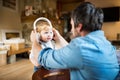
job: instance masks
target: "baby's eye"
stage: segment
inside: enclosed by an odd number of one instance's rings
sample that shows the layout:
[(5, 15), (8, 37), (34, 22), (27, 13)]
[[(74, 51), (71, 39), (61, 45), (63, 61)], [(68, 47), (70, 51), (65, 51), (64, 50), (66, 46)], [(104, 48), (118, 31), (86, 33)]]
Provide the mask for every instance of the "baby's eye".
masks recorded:
[(48, 32), (45, 32), (45, 34), (48, 34)]

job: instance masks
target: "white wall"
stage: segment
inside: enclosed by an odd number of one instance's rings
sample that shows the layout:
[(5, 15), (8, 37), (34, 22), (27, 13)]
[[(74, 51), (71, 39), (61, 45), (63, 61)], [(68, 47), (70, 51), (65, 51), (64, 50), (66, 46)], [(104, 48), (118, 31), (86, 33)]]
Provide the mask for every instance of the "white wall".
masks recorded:
[(18, 0), (16, 0), (16, 9), (15, 10), (7, 7), (2, 6), (2, 0), (1, 3), (0, 14), (1, 12), (0, 17), (0, 29), (21, 29), (21, 27), (20, 22), (21, 24), (19, 11), (18, 7), (19, 9)]
[[(10, 9), (12, 8), (3, 7), (2, 4), (2, 0), (0, 2), (0, 30), (3, 29), (7, 29), (14, 30), (12, 29), (17, 30), (21, 30), (22, 29), (21, 22), (20, 14), (19, 14), (18, 10), (19, 6), (18, 8), (18, 2), (15, 3), (17, 3), (16, 6), (16, 10)], [(0, 42), (1, 40), (1, 36), (2, 38), (1, 34), (1, 30), (0, 33)]]
[(16, 11), (11, 10), (7, 8), (2, 8), (0, 16), (1, 20), (0, 25), (0, 29), (21, 29), (21, 25), (20, 16)]

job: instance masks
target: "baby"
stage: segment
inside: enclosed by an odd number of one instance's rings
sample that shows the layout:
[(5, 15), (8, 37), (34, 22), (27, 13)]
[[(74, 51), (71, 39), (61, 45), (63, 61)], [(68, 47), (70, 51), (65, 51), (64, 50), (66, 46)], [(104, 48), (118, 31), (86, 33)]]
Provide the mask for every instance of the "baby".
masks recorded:
[[(41, 44), (42, 48), (50, 47), (50, 48), (54, 49), (54, 45), (52, 41), (54, 40), (52, 40), (53, 38), (53, 34), (52, 25), (50, 21), (46, 18), (42, 17), (39, 17), (41, 18), (36, 19), (33, 24), (34, 29), (37, 33), (36, 38), (37, 38), (37, 42)], [(35, 62), (34, 58), (34, 55), (32, 51), (32, 49), (30, 55), (30, 60), (34, 65), (39, 63)]]

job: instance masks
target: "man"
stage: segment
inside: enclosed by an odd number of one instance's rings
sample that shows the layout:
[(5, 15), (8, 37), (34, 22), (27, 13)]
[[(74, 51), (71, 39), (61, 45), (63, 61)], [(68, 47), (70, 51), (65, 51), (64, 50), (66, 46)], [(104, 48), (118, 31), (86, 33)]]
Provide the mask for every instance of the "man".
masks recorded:
[(37, 61), (40, 67), (40, 65), (48, 69), (55, 69), (53, 68), (60, 69), (70, 69), (71, 79), (72, 80), (114, 80), (117, 75), (119, 70), (118, 63), (116, 56), (116, 51), (115, 49), (108, 40), (105, 39), (104, 32), (100, 29), (102, 29), (103, 19), (103, 14), (102, 10), (97, 8), (92, 4), (88, 2), (85, 2), (80, 4), (75, 10), (74, 9), (71, 15), (71, 20), (72, 30), (71, 28), (72, 35), (71, 37), (73, 38), (69, 44), (65, 41), (63, 37), (54, 29), (54, 35), (55, 35), (54, 39), (56, 42), (60, 47), (60, 49), (56, 50), (54, 50), (50, 48), (41, 49), (41, 46), (37, 43), (35, 38), (32, 38), (37, 34), (33, 31), (32, 31), (31, 36), (31, 40), (33, 43), (32, 48), (34, 51), (35, 56), (36, 54), (36, 63)]

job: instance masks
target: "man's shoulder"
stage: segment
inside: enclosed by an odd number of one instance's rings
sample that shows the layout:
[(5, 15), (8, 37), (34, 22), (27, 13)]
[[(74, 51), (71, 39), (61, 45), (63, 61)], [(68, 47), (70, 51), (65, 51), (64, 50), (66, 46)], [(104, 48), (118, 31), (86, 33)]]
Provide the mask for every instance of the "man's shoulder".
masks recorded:
[(83, 44), (86, 44), (90, 41), (86, 41), (86, 38), (82, 37), (78, 37), (73, 39), (70, 41), (70, 44), (74, 44), (80, 46)]

